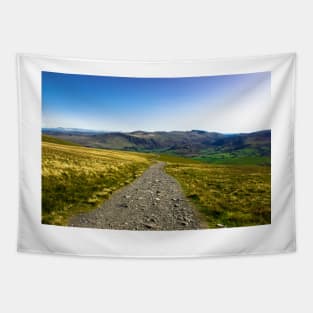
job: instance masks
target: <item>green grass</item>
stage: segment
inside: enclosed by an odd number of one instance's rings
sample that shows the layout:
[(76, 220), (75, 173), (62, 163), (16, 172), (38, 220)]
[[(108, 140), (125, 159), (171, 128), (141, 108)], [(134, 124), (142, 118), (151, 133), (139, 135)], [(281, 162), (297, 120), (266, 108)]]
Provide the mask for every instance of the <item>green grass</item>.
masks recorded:
[(116, 190), (130, 183), (136, 178), (140, 176), (143, 172), (151, 163), (154, 156), (137, 153), (95, 149), (68, 145), (58, 144), (50, 142), (42, 142), (42, 223), (46, 224), (61, 225), (67, 225), (68, 221), (70, 217), (79, 213), (90, 211), (99, 205)]
[(172, 163), (187, 164), (201, 164), (201, 161), (199, 160), (194, 159), (185, 157), (178, 156), (173, 154), (160, 154), (157, 156), (157, 160), (160, 161)]
[(74, 146), (79, 146), (81, 145), (71, 142), (70, 142), (60, 139), (47, 135), (42, 135), (42, 141), (44, 142), (48, 142), (58, 144)]
[(195, 157), (192, 159), (207, 163), (218, 164), (228, 164), (247, 165), (269, 165), (270, 163), (270, 157), (264, 156), (256, 156), (238, 157), (234, 157), (226, 154), (226, 153), (216, 154), (208, 156)]
[(268, 147), (263, 147), (258, 149), (254, 148), (245, 148), (229, 152), (227, 151), (218, 151), (210, 149), (202, 150), (198, 156), (192, 158), (201, 162), (217, 164), (226, 164), (249, 165), (270, 165), (271, 160), (269, 154), (270, 156), (270, 152)]
[(226, 152), (214, 153), (206, 151), (204, 157), (192, 159), (171, 154), (142, 153), (89, 148), (82, 147), (59, 139), (44, 135), (42, 145), (42, 224), (67, 225), (69, 218), (74, 215), (92, 210), (108, 199), (114, 191), (130, 183), (139, 176), (156, 160), (166, 162), (166, 172), (176, 178), (181, 185), (187, 197), (194, 205), (209, 228), (216, 228), (218, 223), (230, 227), (271, 224), (271, 170), (269, 157), (257, 155), (253, 149), (232, 153)]
[(270, 165), (271, 160), (270, 155), (270, 147), (263, 145), (255, 147), (251, 146), (230, 151), (229, 150), (229, 146), (227, 149), (223, 147), (211, 147), (201, 150), (197, 152), (190, 153), (190, 155), (183, 155), (178, 152), (173, 150), (163, 149), (152, 149), (154, 150), (139, 149), (136, 151), (146, 153), (151, 153), (159, 155), (160, 160), (168, 161), (172, 162), (174, 157), (178, 158), (178, 162), (193, 162), (187, 160), (191, 160), (198, 161), (204, 163), (218, 164), (251, 165)]
[(175, 177), (180, 183), (186, 195), (199, 211), (204, 218), (209, 228), (213, 228), (220, 224), (229, 227), (260, 225), (271, 223), (271, 169), (269, 166), (229, 165), (222, 165), (169, 163), (166, 168), (167, 173)]

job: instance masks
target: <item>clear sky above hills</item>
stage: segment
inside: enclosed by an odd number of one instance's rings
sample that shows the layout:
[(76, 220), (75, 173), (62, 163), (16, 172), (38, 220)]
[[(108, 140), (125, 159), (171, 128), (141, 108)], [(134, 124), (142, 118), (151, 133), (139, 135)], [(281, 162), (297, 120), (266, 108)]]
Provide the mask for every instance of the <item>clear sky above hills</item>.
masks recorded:
[(132, 131), (137, 130), (156, 131), (185, 130), (198, 129), (210, 131), (229, 132), (246, 132), (270, 128), (265, 117), (271, 104), (270, 98), (271, 72), (215, 76), (180, 78), (133, 78), (68, 74), (42, 72), (42, 127), (58, 127), (81, 128), (115, 131)]

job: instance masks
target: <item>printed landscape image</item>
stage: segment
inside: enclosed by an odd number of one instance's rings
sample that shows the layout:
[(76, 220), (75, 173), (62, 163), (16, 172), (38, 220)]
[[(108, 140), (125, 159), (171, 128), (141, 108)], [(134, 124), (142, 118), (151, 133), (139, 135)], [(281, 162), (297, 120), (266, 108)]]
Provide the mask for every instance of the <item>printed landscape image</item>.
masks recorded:
[(126, 230), (186, 230), (264, 225), (271, 223), (271, 129), (265, 123), (271, 97), (271, 73), (267, 72), (214, 76), (171, 78), (135, 78), (85, 75), (42, 72), (42, 223), (63, 226)]

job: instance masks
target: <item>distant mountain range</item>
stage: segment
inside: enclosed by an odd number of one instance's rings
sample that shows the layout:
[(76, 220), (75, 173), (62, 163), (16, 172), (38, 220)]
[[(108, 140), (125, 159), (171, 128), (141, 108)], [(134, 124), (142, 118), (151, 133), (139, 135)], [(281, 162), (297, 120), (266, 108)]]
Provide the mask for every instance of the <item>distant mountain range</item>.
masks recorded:
[(92, 133), (105, 133), (108, 131), (86, 129), (78, 128), (71, 128), (58, 127), (54, 128), (42, 128), (42, 132), (45, 133), (53, 132), (56, 133), (80, 133), (85, 134)]
[(183, 131), (163, 131), (149, 132), (145, 131), (123, 132), (111, 132), (97, 131), (78, 129), (54, 128), (43, 128), (42, 133), (48, 135), (84, 146), (89, 147), (132, 151), (151, 152), (155, 152), (171, 154), (201, 159), (216, 157), (220, 158), (255, 157), (259, 158), (265, 157), (269, 158), (271, 153), (271, 131), (267, 130), (249, 133), (227, 134), (199, 130)]

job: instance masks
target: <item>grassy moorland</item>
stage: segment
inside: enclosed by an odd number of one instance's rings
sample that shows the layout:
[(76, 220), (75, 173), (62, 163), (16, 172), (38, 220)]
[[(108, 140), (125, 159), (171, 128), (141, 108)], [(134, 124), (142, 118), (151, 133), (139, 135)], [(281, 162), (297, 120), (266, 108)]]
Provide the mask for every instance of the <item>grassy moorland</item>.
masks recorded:
[(225, 164), (248, 165), (270, 165), (271, 160), (270, 155), (270, 147), (260, 147), (256, 148), (251, 147), (249, 148), (244, 148), (231, 151), (219, 151), (207, 149), (200, 151), (198, 156), (192, 158), (207, 163), (220, 164)]
[[(268, 158), (259, 162), (254, 159), (251, 151), (247, 151), (246, 155), (232, 155), (215, 156), (217, 161), (199, 158), (195, 159), (174, 155), (128, 152), (124, 151), (87, 148), (49, 136), (42, 136), (42, 220), (43, 224), (66, 225), (68, 218), (74, 215), (92, 210), (104, 201), (116, 190), (128, 184), (141, 175), (155, 159), (166, 162), (166, 172), (176, 178), (181, 185), (186, 195), (195, 206), (208, 228), (215, 228), (220, 224), (229, 227), (271, 224), (271, 169)], [(246, 158), (250, 158), (250, 162), (242, 161)]]
[(219, 165), (182, 162), (176, 163), (168, 163), (166, 169), (167, 173), (175, 177), (180, 183), (186, 195), (192, 202), (206, 220), (209, 228), (217, 227), (220, 224), (229, 227), (259, 225), (271, 223), (271, 170), (270, 166), (247, 165)]
[(240, 160), (232, 158), (233, 164), (218, 164), (202, 162), (198, 159), (193, 159), (161, 154), (158, 159), (167, 163), (166, 172), (177, 179), (181, 185), (188, 199), (193, 203), (195, 208), (199, 211), (209, 228), (216, 228), (218, 224), (228, 227), (262, 225), (271, 223), (271, 167), (267, 165), (249, 164), (243, 166)]
[(71, 142), (60, 139), (47, 135), (42, 135), (42, 141), (45, 142), (53, 143), (58, 144), (73, 146), (79, 146), (81, 145)]
[(141, 175), (151, 162), (153, 155), (128, 152), (95, 149), (76, 146), (66, 142), (44, 136), (42, 144), (42, 223), (46, 224), (61, 225), (66, 225), (69, 217), (73, 215), (91, 210), (108, 198), (111, 193), (125, 185), (130, 183), (136, 178)]

